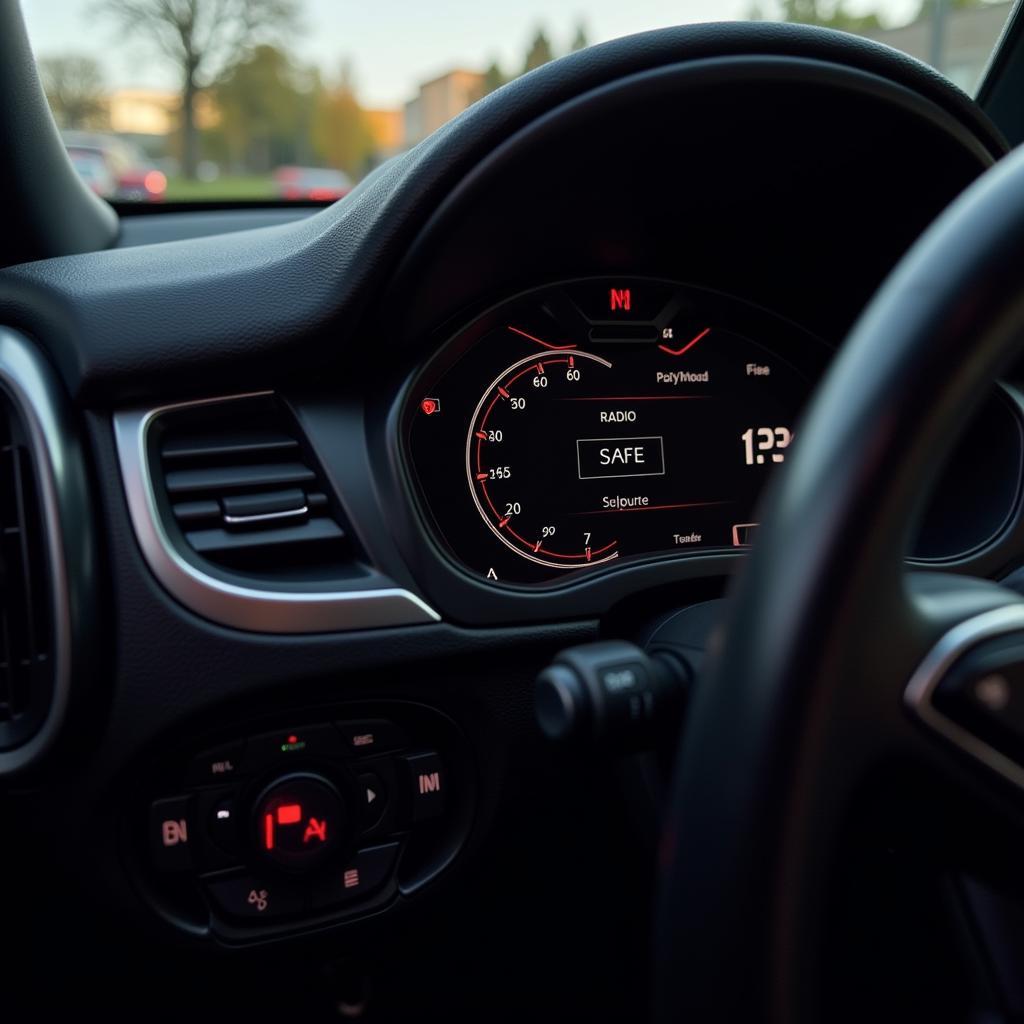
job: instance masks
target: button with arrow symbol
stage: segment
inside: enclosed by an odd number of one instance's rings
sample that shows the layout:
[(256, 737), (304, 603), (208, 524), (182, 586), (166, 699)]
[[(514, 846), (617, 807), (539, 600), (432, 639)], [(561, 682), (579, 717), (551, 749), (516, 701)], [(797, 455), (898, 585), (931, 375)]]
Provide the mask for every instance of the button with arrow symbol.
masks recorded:
[(380, 776), (372, 772), (364, 772), (357, 777), (357, 791), (364, 830), (369, 830), (377, 827), (383, 818), (387, 807), (387, 791), (385, 785)]

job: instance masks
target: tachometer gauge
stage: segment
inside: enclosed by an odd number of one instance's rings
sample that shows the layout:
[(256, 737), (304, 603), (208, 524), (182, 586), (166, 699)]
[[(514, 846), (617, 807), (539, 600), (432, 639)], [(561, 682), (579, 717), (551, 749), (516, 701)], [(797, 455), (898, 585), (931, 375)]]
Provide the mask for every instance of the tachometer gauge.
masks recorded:
[(458, 336), (418, 383), (407, 413), (408, 453), (422, 497), (450, 551), (471, 571), (493, 582), (546, 582), (641, 557), (684, 556), (748, 546), (757, 529), (756, 499), (771, 469), (783, 463), (794, 437), (796, 419), (826, 352), (799, 329), (734, 300), (661, 281), (618, 279), (566, 283), (532, 292), (494, 309)]

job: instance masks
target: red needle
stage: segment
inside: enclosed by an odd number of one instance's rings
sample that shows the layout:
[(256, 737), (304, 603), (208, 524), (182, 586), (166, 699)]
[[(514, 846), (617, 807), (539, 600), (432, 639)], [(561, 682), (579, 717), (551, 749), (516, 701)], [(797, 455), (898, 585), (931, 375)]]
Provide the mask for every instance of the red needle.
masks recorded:
[(675, 350), (665, 345), (658, 346), (661, 350), (673, 356), (680, 356), (686, 352), (694, 346), (710, 332), (711, 328), (707, 327), (698, 334), (691, 340), (678, 350)]
[(558, 345), (546, 342), (530, 334), (511, 325), (508, 325), (508, 329), (513, 332), (539, 344), (549, 349), (558, 350), (572, 349), (578, 346), (574, 344)]

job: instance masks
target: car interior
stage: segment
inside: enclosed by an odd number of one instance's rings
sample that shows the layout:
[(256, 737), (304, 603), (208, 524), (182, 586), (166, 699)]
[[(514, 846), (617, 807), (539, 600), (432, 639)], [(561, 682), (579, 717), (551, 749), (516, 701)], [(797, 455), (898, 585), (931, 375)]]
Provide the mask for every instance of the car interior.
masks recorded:
[(111, 1020), (791, 1022), (1024, 1022), (1024, 153), (1024, 14), (1011, 13), (976, 99), (927, 65), (883, 44), (829, 28), (761, 21), (685, 25), (619, 38), (558, 58), (494, 91), (332, 201), (144, 205), (106, 199), (76, 172), (47, 104), (19, 5), (0, 2), (0, 899), (3, 1020), (57, 1020), (93, 1010)]

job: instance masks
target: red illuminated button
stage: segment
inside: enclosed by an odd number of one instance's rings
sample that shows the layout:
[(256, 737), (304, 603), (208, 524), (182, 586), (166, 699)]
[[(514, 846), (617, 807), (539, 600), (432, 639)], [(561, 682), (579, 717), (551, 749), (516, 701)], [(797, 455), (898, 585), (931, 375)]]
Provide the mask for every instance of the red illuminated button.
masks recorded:
[(253, 815), (254, 840), (262, 855), (279, 866), (292, 870), (305, 870), (315, 867), (327, 859), (344, 838), (348, 830), (348, 819), (341, 796), (328, 780), (312, 774), (295, 774), (284, 778), (268, 787), (255, 804)]
[(194, 825), (191, 798), (183, 796), (154, 801), (150, 810), (150, 847), (154, 864), (158, 869), (169, 871), (185, 870), (191, 867), (193, 862)]

